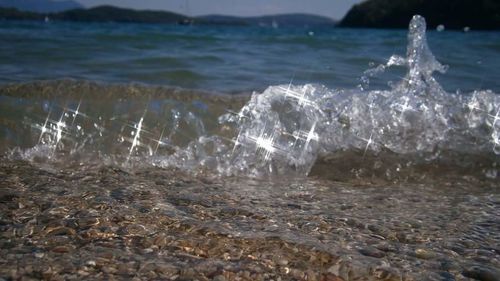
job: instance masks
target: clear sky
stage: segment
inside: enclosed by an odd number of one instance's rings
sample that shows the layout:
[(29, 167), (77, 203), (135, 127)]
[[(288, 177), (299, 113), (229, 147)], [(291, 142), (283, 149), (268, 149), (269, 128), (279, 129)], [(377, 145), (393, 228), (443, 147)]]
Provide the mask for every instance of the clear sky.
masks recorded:
[(76, 0), (87, 7), (107, 4), (122, 7), (141, 9), (168, 10), (194, 16), (212, 14), (217, 14), (243, 16), (249, 16), (288, 13), (307, 13), (325, 16), (336, 19), (341, 19), (352, 5), (356, 3), (362, 2), (362, 0)]

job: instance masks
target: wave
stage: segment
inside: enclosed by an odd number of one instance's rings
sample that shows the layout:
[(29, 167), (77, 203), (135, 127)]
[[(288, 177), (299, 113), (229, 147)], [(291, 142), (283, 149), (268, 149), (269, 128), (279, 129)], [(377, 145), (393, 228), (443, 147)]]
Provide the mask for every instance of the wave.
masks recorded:
[(258, 177), (269, 174), (287, 175), (291, 172), (306, 176), (317, 163), (332, 163), (326, 167), (346, 166), (341, 169), (359, 175), (364, 170), (383, 171), (382, 175), (391, 178), (408, 169), (452, 166), (478, 170), (492, 178), (498, 177), (498, 155), (500, 151), (500, 97), (490, 91), (476, 91), (470, 94), (446, 93), (432, 76), (435, 71), (443, 73), (448, 69), (438, 62), (429, 49), (425, 34), (426, 26), (423, 17), (416, 16), (411, 20), (408, 38), (407, 57), (392, 56), (387, 63), (365, 72), (364, 83), (369, 85), (369, 78), (392, 66), (406, 66), (408, 70), (406, 76), (389, 90), (339, 89), (333, 90), (317, 85), (306, 85), (302, 86), (286, 85), (271, 87), (261, 94), (255, 94), (237, 115), (225, 115), (220, 119), (221, 123), (234, 123), (238, 133), (232, 153), (230, 173), (237, 169)]
[[(471, 178), (497, 180), (500, 176), (500, 96), (491, 91), (479, 90), (468, 93), (448, 93), (433, 77), (434, 72), (445, 73), (448, 68), (437, 61), (427, 45), (425, 20), (417, 15), (410, 22), (406, 57), (394, 55), (387, 62), (365, 72), (360, 87), (353, 89), (330, 89), (316, 84), (271, 86), (262, 93), (254, 93), (242, 107), (242, 97), (236, 99), (205, 94), (189, 98), (185, 95), (157, 94), (158, 90), (148, 90), (140, 87), (95, 103), (88, 96), (70, 101), (38, 98), (37, 105), (42, 108), (47, 118), (24, 119), (26, 130), (17, 130), (4, 124), (3, 137), (11, 140), (21, 135), (28, 135), (27, 141), (16, 142), (17, 149), (9, 149), (8, 156), (42, 162), (80, 161), (92, 159), (125, 166), (152, 165), (223, 176), (280, 177), (302, 177), (310, 175), (337, 180), (363, 179), (406, 180), (451, 177), (455, 179)], [(392, 83), (390, 90), (369, 90), (370, 79), (395, 66), (407, 68), (406, 75), (397, 83)], [(75, 92), (69, 85), (64, 91)], [(5, 145), (12, 147), (12, 142)]]

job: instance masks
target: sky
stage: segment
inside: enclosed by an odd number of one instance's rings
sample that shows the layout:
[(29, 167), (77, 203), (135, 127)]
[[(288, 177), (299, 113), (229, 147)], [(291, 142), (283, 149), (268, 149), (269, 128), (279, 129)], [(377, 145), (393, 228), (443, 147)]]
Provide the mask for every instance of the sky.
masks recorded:
[(353, 4), (361, 2), (363, 0), (139, 0), (76, 0), (85, 6), (89, 7), (106, 4), (122, 7), (138, 9), (143, 9), (166, 10), (193, 16), (216, 14), (242, 16), (250, 16), (276, 14), (291, 13), (305, 13), (326, 16), (335, 19), (341, 19)]

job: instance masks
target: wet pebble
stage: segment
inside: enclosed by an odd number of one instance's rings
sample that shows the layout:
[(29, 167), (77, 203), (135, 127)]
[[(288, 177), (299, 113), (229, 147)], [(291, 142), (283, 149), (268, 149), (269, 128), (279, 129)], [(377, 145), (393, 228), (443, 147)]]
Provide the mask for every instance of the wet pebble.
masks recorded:
[(396, 252), (397, 250), (396, 246), (390, 243), (383, 242), (375, 245), (374, 246), (375, 248), (381, 251), (386, 252)]
[(165, 277), (170, 278), (179, 274), (179, 269), (174, 266), (175, 265), (163, 264), (156, 264), (155, 269), (154, 267), (155, 272)]
[(162, 234), (159, 235), (153, 239), (152, 244), (157, 247), (161, 249), (161, 248), (165, 247), (168, 243), (169, 242), (166, 236)]
[(119, 264), (117, 267), (117, 273), (124, 276), (133, 276), (135, 272), (135, 269), (133, 264)]
[(101, 269), (102, 272), (109, 274), (114, 274), (118, 272), (118, 269), (113, 265), (109, 265), (111, 266), (103, 266)]
[(71, 248), (67, 246), (57, 246), (53, 248), (52, 247), (52, 251), (56, 253), (67, 253), (71, 251)]
[(79, 218), (77, 221), (77, 225), (78, 225), (80, 229), (87, 229), (100, 223), (98, 218), (90, 217), (86, 217), (88, 218)]
[(400, 272), (393, 268), (387, 267), (378, 267), (373, 270), (372, 274), (379, 280), (394, 281), (399, 281), (401, 280), (401, 276)]
[(473, 266), (464, 270), (463, 273), (464, 276), (467, 277), (482, 281), (500, 281), (500, 271), (493, 269), (483, 267), (479, 266)]
[(343, 281), (345, 280), (340, 277), (331, 273), (327, 273), (322, 275), (320, 280), (323, 281)]
[(40, 252), (36, 252), (35, 254), (34, 252), (34, 256), (37, 258), (42, 258), (46, 255), (45, 254)]
[(423, 249), (416, 249), (415, 252), (415, 256), (420, 259), (430, 259), (435, 257), (436, 256), (435, 253), (429, 250)]
[(12, 191), (6, 190), (8, 189), (4, 189), (0, 191), (0, 203), (8, 203), (13, 201), (18, 198), (19, 198), (19, 195), (16, 193)]
[(226, 281), (226, 278), (222, 275), (218, 275), (214, 277), (213, 280), (214, 281)]
[(385, 253), (373, 247), (366, 247), (358, 250), (362, 255), (372, 257), (379, 258), (383, 258), (385, 255)]
[(65, 235), (72, 236), (76, 234), (76, 232), (74, 229), (67, 227), (56, 227), (54, 228), (48, 228), (46, 231), (47, 234), (52, 235)]
[(447, 272), (439, 272), (437, 273), (439, 276), (440, 280), (445, 281), (454, 281), (456, 280), (454, 276), (451, 273)]
[(281, 266), (285, 266), (289, 264), (287, 263), (289, 263), (287, 259), (281, 258), (277, 260), (277, 264)]

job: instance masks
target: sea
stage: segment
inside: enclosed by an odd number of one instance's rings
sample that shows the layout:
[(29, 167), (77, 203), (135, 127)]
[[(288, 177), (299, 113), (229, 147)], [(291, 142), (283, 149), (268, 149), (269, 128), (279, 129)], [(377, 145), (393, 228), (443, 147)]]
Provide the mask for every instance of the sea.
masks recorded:
[[(66, 279), (125, 279), (252, 280), (499, 280), (500, 270), (500, 32), (427, 30), (424, 17), (414, 16), (407, 30), (337, 28), (329, 26), (284, 27), (278, 26), (169, 25), (161, 24), (0, 21), (0, 194), (1, 278), (46, 277), (50, 264), (50, 276)], [(94, 259), (104, 248), (112, 254)]]

